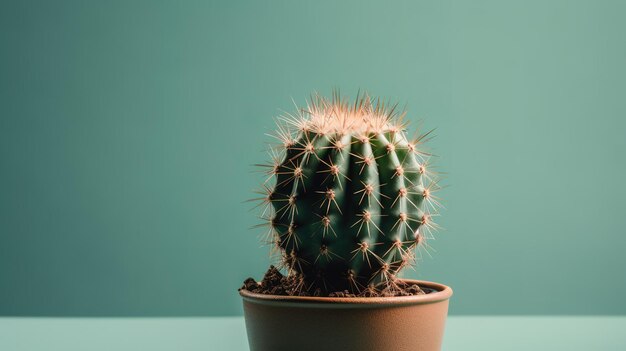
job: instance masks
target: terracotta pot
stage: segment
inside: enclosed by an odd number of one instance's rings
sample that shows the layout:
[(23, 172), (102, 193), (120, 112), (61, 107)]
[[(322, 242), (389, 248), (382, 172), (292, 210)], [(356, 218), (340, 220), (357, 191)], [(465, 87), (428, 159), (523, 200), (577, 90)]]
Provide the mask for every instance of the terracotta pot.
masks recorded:
[(281, 296), (258, 294), (241, 289), (248, 338), (251, 351), (315, 350), (324, 351), (359, 351), (363, 350), (390, 351), (433, 351), (440, 350), (448, 308), (448, 302), (453, 290), (445, 285), (426, 281), (404, 280), (436, 291), (424, 295), (401, 297), (346, 298)]

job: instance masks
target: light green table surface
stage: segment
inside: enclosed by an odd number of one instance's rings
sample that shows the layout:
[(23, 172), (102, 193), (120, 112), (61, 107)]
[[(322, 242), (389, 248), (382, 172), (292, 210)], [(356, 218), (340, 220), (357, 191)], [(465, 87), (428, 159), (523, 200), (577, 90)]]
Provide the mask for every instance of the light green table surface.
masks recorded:
[[(0, 319), (0, 351), (37, 350), (56, 351), (114, 350), (118, 351), (133, 350), (204, 350), (248, 350), (243, 317), (183, 318), (17, 318), (5, 317)], [(449, 317), (443, 350), (525, 350), (582, 350), (586, 351), (605, 350), (626, 350), (626, 317)]]

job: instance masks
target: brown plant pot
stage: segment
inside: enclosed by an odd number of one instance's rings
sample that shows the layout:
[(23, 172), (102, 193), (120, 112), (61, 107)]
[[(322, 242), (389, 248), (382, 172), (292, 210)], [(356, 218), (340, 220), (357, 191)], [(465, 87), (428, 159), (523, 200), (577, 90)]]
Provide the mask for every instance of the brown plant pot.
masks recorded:
[(425, 295), (398, 297), (347, 298), (283, 296), (259, 294), (241, 290), (250, 351), (292, 351), (297, 350), (336, 351), (362, 351), (366, 350), (387, 351), (433, 351), (440, 350), (448, 308), (448, 302), (453, 290), (445, 285), (426, 281), (404, 280), (436, 291)]

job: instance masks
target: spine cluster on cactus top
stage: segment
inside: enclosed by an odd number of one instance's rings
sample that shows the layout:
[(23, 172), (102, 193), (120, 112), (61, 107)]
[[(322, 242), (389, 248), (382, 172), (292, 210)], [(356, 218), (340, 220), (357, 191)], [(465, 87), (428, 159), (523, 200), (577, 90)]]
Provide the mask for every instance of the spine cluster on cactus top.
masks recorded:
[(430, 155), (422, 150), (422, 144), (429, 139), (430, 132), (408, 139), (405, 130), (404, 113), (379, 101), (375, 102), (367, 95), (359, 97), (351, 103), (334, 94), (331, 100), (317, 95), (312, 97), (305, 109), (278, 118), (275, 136), (280, 144), (270, 147), (271, 163), (260, 165), (268, 176), (261, 191), (262, 218), (269, 229), (265, 239), (288, 272), (302, 279), (302, 289), (325, 292), (343, 290), (357, 293), (371, 286), (393, 285), (398, 272), (405, 267), (415, 265), (417, 247), (424, 248), (432, 230), (438, 227), (433, 220), (440, 205), (438, 197), (434, 194), (439, 188), (435, 174), (429, 165)]

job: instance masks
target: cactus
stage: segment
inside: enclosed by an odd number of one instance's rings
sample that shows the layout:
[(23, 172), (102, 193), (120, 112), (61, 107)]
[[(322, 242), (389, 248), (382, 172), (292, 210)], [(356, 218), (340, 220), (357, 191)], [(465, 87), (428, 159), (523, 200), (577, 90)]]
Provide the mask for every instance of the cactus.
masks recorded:
[(367, 289), (393, 287), (399, 271), (408, 266), (413, 267), (417, 258), (416, 248), (425, 246), (432, 230), (438, 227), (433, 220), (440, 203), (434, 192), (440, 188), (428, 163), (431, 155), (422, 150), (421, 145), (430, 138), (430, 132), (409, 139), (406, 134), (405, 112), (378, 100), (375, 104), (368, 95), (358, 96), (352, 104), (335, 93), (331, 99), (314, 95), (305, 108), (294, 114), (287, 114), (277, 119), (278, 128), (275, 136), (281, 143), (270, 148), (271, 162), (262, 166), (267, 176), (259, 200), (264, 204), (261, 217), (269, 229), (264, 240), (272, 246), (272, 252), (277, 255), (290, 276), (298, 277), (301, 282), (299, 289), (308, 293), (322, 294), (347, 290), (356, 294)]

